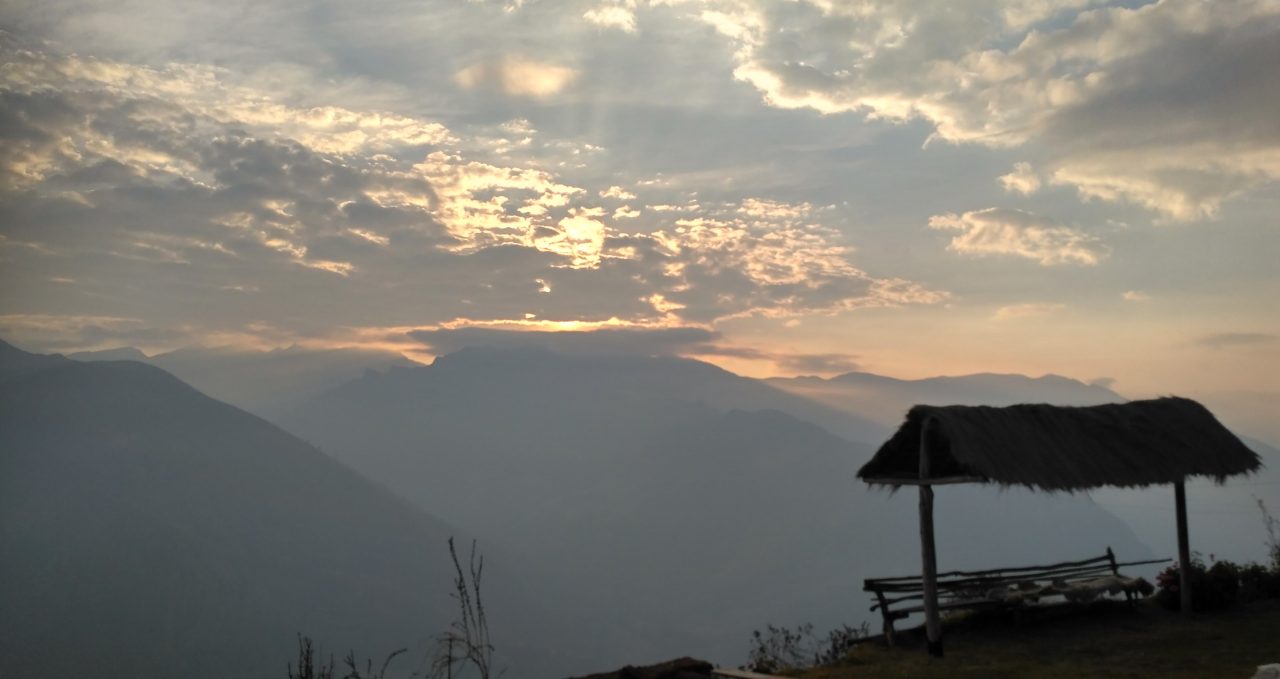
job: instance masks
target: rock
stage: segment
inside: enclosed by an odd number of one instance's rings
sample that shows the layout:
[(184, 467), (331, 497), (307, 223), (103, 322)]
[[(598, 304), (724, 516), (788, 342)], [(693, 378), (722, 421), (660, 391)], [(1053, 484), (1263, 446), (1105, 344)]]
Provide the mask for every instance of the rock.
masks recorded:
[(686, 657), (644, 667), (627, 666), (612, 672), (588, 675), (577, 679), (705, 679), (711, 676), (713, 665), (707, 662)]
[(1274, 664), (1260, 665), (1252, 679), (1280, 679), (1280, 663), (1276, 663)]

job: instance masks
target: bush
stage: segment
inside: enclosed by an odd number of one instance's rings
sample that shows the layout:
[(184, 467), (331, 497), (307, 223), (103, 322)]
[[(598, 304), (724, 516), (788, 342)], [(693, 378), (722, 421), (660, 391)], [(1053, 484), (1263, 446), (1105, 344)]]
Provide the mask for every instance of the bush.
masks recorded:
[[(426, 658), (430, 665), (425, 672), (414, 672), (412, 677), (424, 676), (430, 679), (464, 676), (467, 667), (475, 669), (480, 679), (501, 676), (502, 672), (494, 674), (493, 665), (494, 648), (491, 642), (485, 609), (481, 596), (481, 581), (483, 570), (483, 557), (477, 554), (475, 541), (472, 542), (468, 570), (464, 571), (460, 564), (453, 540), (451, 536), (448, 541), (449, 552), (455, 569), (454, 596), (459, 606), (460, 618), (454, 621), (448, 630), (434, 637), (435, 647)], [(316, 650), (310, 637), (299, 635), (298, 666), (296, 672), (292, 663), (287, 664), (288, 679), (338, 679), (332, 655), (327, 662)], [(362, 673), (353, 650), (344, 660), (348, 672), (340, 679), (385, 679), (388, 667), (395, 658), (408, 650), (400, 649), (388, 655), (379, 670), (375, 670), (371, 659), (367, 660)]]
[[(1271, 598), (1280, 598), (1280, 569), (1254, 562), (1238, 565), (1228, 561), (1218, 561), (1208, 568), (1197, 558), (1193, 558), (1191, 567), (1192, 603), (1194, 611), (1212, 610), (1229, 607), (1238, 602), (1244, 603)], [(1174, 564), (1157, 575), (1158, 590), (1156, 597), (1159, 604), (1169, 610), (1180, 610), (1180, 582), (1178, 565)]]
[(1264, 527), (1268, 536), (1265, 542), (1270, 560), (1270, 569), (1273, 574), (1280, 574), (1280, 520), (1271, 514), (1262, 500), (1255, 497), (1263, 518)]
[[(1238, 566), (1231, 562), (1226, 560), (1214, 563), (1207, 571), (1204, 607), (1206, 610), (1232, 607), (1236, 602), (1238, 597), (1239, 583)], [(1193, 591), (1193, 607), (1197, 593)]]
[[(332, 655), (325, 662), (322, 655), (316, 652), (312, 638), (299, 635), (298, 668), (296, 673), (291, 662), (287, 667), (289, 679), (338, 679)], [(388, 666), (399, 654), (405, 653), (407, 649), (400, 649), (388, 655), (379, 672), (373, 669), (372, 660), (366, 660), (366, 668), (362, 674), (353, 650), (343, 660), (348, 669), (341, 679), (385, 679)]]
[(869, 626), (864, 622), (860, 627), (842, 626), (829, 632), (824, 639), (814, 634), (812, 624), (801, 625), (794, 630), (784, 627), (766, 626), (766, 633), (753, 631), (749, 661), (742, 669), (760, 673), (771, 673), (837, 663), (859, 641), (869, 637)]
[(1239, 601), (1248, 602), (1269, 598), (1280, 598), (1280, 569), (1269, 569), (1263, 565), (1255, 563), (1250, 563), (1239, 568)]
[[(1239, 586), (1238, 566), (1228, 561), (1217, 562), (1207, 569), (1198, 557), (1193, 557), (1191, 561), (1190, 578), (1192, 598), (1192, 610), (1197, 611), (1215, 610), (1230, 607), (1236, 603)], [(1181, 580), (1179, 566), (1175, 564), (1167, 568), (1157, 576), (1158, 591), (1156, 597), (1159, 604), (1169, 610), (1181, 610)]]

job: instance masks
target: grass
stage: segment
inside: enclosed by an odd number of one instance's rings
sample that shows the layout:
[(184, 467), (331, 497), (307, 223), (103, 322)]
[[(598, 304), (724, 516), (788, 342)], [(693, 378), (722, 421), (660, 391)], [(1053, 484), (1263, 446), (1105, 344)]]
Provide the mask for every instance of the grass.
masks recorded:
[(867, 642), (852, 650), (840, 666), (813, 669), (792, 674), (803, 679), (870, 679), (892, 677), (1074, 678), (1081, 677), (1251, 677), (1258, 665), (1280, 662), (1280, 600), (1270, 599), (1221, 611), (1201, 613), (1189, 620), (1160, 608), (1150, 599), (1133, 607), (1119, 602), (1100, 602), (1090, 606), (1055, 606), (1018, 619), (1008, 614), (982, 613), (944, 621), (945, 659), (930, 659), (925, 653), (920, 635), (915, 629), (899, 635), (899, 647), (890, 649), (877, 642)]

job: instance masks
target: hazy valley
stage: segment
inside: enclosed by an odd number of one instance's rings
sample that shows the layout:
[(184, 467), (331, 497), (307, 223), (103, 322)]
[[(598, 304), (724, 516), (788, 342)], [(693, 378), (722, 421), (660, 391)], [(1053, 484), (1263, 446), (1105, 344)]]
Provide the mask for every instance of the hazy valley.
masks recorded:
[[(743, 661), (750, 632), (768, 623), (830, 626), (870, 619), (862, 578), (917, 571), (915, 495), (868, 489), (852, 477), (911, 402), (1006, 403), (1031, 400), (1075, 404), (1121, 399), (1116, 393), (1068, 379), (992, 375), (907, 382), (869, 375), (765, 381), (744, 378), (695, 360), (633, 355), (572, 355), (539, 348), (468, 347), (423, 366), (384, 355), (302, 351), (245, 354), (187, 351), (188, 356), (217, 356), (213, 369), (167, 359), (192, 384), (243, 402), (230, 406), (204, 396), (157, 368), (132, 361), (78, 361), (34, 355), (3, 348), (4, 591), (8, 666), (68, 677), (92, 657), (108, 658), (120, 674), (183, 666), (186, 676), (278, 676), (298, 633), (307, 633), (329, 648), (375, 655), (404, 645), (417, 648), (452, 619), (446, 537), (476, 537), (492, 568), (485, 579), (499, 656), (522, 676), (552, 677), (691, 654), (730, 664)], [(1159, 537), (1165, 512), (1143, 525), (1150, 490), (1104, 499), (977, 486), (939, 488), (938, 547), (942, 567), (961, 568), (1079, 558), (1111, 546), (1124, 560), (1170, 555)], [(1263, 541), (1259, 520), (1234, 514), (1226, 531), (1206, 522), (1250, 493), (1275, 501), (1275, 485), (1230, 485), (1192, 492), (1193, 545), (1222, 550)], [(255, 394), (266, 378), (279, 402)], [(284, 431), (232, 406), (269, 415)], [(78, 621), (59, 636), (50, 631), (70, 618)], [(141, 357), (130, 351), (81, 358)], [(1275, 450), (1256, 446), (1274, 468)]]

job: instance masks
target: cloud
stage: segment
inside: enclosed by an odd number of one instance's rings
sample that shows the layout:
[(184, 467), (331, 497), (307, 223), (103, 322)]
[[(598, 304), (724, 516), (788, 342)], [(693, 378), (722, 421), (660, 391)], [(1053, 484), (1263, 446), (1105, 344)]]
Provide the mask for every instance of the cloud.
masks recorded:
[[(1175, 220), (1214, 217), (1223, 201), (1280, 179), (1280, 70), (1269, 66), (1280, 62), (1280, 6), (1269, 0), (1242, 0), (1227, 7), (1210, 0), (1164, 0), (1135, 7), (1089, 7), (1089, 0), (1062, 3), (977, 1), (952, 11), (905, 1), (868, 4), (804, 0), (782, 4), (759, 0), (671, 0), (720, 33), (732, 44), (736, 78), (757, 87), (769, 105), (784, 108), (810, 108), (827, 114), (854, 112), (875, 120), (924, 120), (933, 128), (933, 139), (1003, 148), (1025, 147), (1037, 151), (1043, 175), (1056, 184), (1074, 187), (1084, 199), (1131, 202)], [(1040, 181), (1017, 171), (1001, 179), (1010, 190), (1029, 191)]]
[(1152, 299), (1151, 295), (1142, 291), (1133, 290), (1123, 292), (1122, 297), (1125, 301), (1139, 303), (1150, 301)]
[(856, 355), (837, 353), (807, 353), (760, 349), (754, 347), (720, 343), (690, 347), (685, 353), (690, 356), (712, 360), (722, 358), (771, 363), (779, 373), (791, 375), (831, 375), (858, 370), (860, 366)]
[(1280, 341), (1280, 336), (1268, 333), (1246, 332), (1226, 332), (1203, 336), (1196, 341), (1197, 345), (1215, 349), (1271, 345)]
[(1087, 383), (1091, 386), (1095, 386), (1105, 389), (1112, 389), (1117, 381), (1115, 378), (1105, 376), (1092, 379)]
[(858, 369), (857, 357), (849, 354), (827, 353), (810, 354), (769, 351), (727, 343), (719, 331), (693, 327), (594, 327), (583, 329), (547, 330), (545, 324), (507, 324), (500, 326), (470, 325), (463, 321), (453, 326), (409, 331), (408, 336), (420, 342), (434, 355), (443, 355), (471, 347), (487, 347), (505, 349), (538, 348), (571, 355), (698, 357), (704, 359), (729, 358), (772, 363), (782, 372), (790, 374), (836, 374)]
[(999, 307), (993, 314), (992, 319), (999, 321), (1013, 320), (1025, 318), (1046, 316), (1051, 315), (1065, 308), (1065, 305), (1058, 303), (1022, 303)]
[(576, 70), (572, 68), (516, 55), (509, 55), (498, 58), (479, 61), (459, 70), (454, 77), (456, 83), (466, 89), (489, 88), (511, 96), (543, 98), (559, 93), (575, 80), (578, 74)]
[(790, 204), (778, 201), (753, 198), (746, 198), (739, 209), (742, 214), (758, 218), (773, 218), (800, 219), (809, 217), (813, 210), (812, 206), (808, 203)]
[(1042, 184), (1041, 179), (1030, 164), (1026, 162), (1019, 162), (1014, 164), (1014, 171), (1009, 174), (1004, 175), (998, 178), (1006, 191), (1020, 193), (1024, 195), (1032, 194), (1040, 188)]
[(851, 372), (861, 369), (856, 356), (844, 354), (826, 353), (819, 354), (805, 354), (783, 355), (777, 357), (776, 363), (783, 372), (811, 375), (827, 375)]
[(21, 314), (0, 314), (0, 334), (7, 340), (48, 351), (64, 351), (91, 347), (118, 346), (123, 343), (145, 346), (165, 345), (184, 339), (184, 333), (175, 328), (156, 328), (139, 318), (93, 315)]
[(327, 328), (421, 327), (466, 318), (486, 322), (604, 323), (612, 320), (638, 326), (709, 325), (731, 318), (756, 315), (778, 317), (940, 301), (947, 295), (909, 280), (869, 275), (853, 262), (854, 251), (809, 203), (732, 197), (701, 204), (690, 193), (666, 213), (598, 204), (624, 192), (584, 171), (576, 181), (536, 163), (486, 156), (478, 139), (433, 121), (349, 108), (293, 106), (277, 102), (270, 93), (230, 82), (225, 70), (180, 64), (158, 67), (28, 50), (9, 50), (0, 92), (7, 116), (1, 122), (0, 244), (6, 286), (23, 289), (30, 303), (63, 310), (68, 317), (91, 315), (140, 319), (132, 328), (181, 328), (180, 335), (249, 333), (244, 329), (272, 318), (280, 336), (313, 334)]
[(557, 223), (557, 229), (550, 235), (535, 239), (539, 249), (563, 255), (570, 260), (570, 266), (581, 267), (594, 267), (599, 265), (608, 228), (599, 220), (597, 212), (580, 209), (576, 209)]
[(679, 355), (704, 347), (721, 338), (719, 333), (701, 328), (685, 327), (650, 329), (623, 328), (582, 330), (549, 331), (505, 329), (464, 326), (460, 327), (411, 331), (408, 336), (421, 342), (437, 355), (448, 354), (467, 347), (488, 347), (504, 349), (534, 347), (570, 354), (672, 356)]
[(583, 19), (602, 28), (612, 28), (628, 33), (634, 33), (637, 29), (634, 7), (634, 0), (628, 0), (624, 2), (608, 2), (592, 8), (583, 14)]
[(620, 187), (621, 186), (611, 186), (607, 189), (600, 191), (598, 195), (603, 198), (612, 198), (624, 201), (636, 200), (636, 195)]
[(953, 237), (947, 249), (958, 253), (974, 255), (1011, 255), (1035, 260), (1045, 266), (1068, 264), (1095, 265), (1108, 255), (1108, 250), (1098, 239), (1077, 229), (1061, 225), (1051, 219), (1020, 210), (1001, 208), (988, 208), (958, 215), (954, 213), (934, 216), (929, 221), (929, 227), (936, 230), (961, 232)]
[[(1280, 60), (1280, 9), (1270, 0), (1170, 0), (1130, 3), (971, 0), (960, 10), (906, 0), (863, 2), (744, 0), (590, 0), (574, 3), (382, 3), (342, 6), (318, 18), (304, 3), (274, 3), (265, 11), (245, 14), (240, 4), (197, 0), (177, 8), (150, 4), (48, 0), (37, 13), (20, 3), (0, 15), (15, 33), (131, 61), (199, 60), (226, 65), (237, 77), (310, 103), (341, 102), (350, 110), (432, 111), (463, 128), (517, 115), (535, 117), (544, 128), (606, 138), (620, 147), (641, 136), (623, 162), (645, 161), (647, 173), (665, 172), (692, 156), (709, 167), (725, 159), (741, 160), (760, 147), (736, 139), (782, 139), (779, 128), (808, 131), (835, 123), (740, 123), (752, 129), (708, 155), (707, 129), (728, 133), (755, 110), (741, 100), (741, 82), (768, 105), (856, 116), (892, 123), (917, 120), (932, 133), (929, 141), (1012, 149), (1036, 170), (1041, 183), (1072, 188), (1085, 200), (1133, 203), (1171, 220), (1214, 218), (1225, 201), (1263, 189), (1280, 177), (1277, 69), (1265, 67)], [(521, 107), (531, 103), (473, 96), (454, 86), (459, 73), (465, 84), (522, 98), (543, 92), (539, 104), (569, 107), (543, 117)], [(601, 116), (573, 113), (567, 85), (538, 66), (567, 69)], [(703, 114), (654, 123), (656, 99), (666, 112)], [(625, 41), (591, 20), (638, 31)], [(838, 125), (862, 135), (884, 126)], [(645, 134), (645, 122), (666, 135)], [(531, 78), (520, 77), (521, 65), (530, 65)]]
[(698, 323), (752, 315), (786, 317), (811, 313), (831, 313), (859, 308), (936, 303), (946, 298), (946, 294), (909, 281), (875, 278), (850, 263), (852, 249), (839, 243), (838, 234), (831, 229), (795, 216), (806, 213), (804, 206), (791, 206), (761, 213), (757, 204), (749, 201), (713, 216), (678, 217), (671, 228), (652, 233), (644, 261), (659, 255), (664, 274), (683, 282), (663, 295), (682, 306), (681, 317)]

